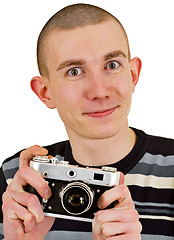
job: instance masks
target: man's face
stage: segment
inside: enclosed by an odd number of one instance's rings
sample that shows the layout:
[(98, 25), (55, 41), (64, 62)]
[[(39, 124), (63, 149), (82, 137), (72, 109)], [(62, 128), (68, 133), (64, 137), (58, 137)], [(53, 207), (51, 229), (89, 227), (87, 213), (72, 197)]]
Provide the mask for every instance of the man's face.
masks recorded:
[(51, 97), (56, 106), (60, 116), (64, 123), (69, 137), (79, 135), (86, 138), (97, 139), (109, 138), (117, 134), (121, 128), (127, 124), (127, 117), (130, 109), (132, 94), (136, 84), (132, 77), (130, 63), (128, 57), (128, 48), (125, 36), (120, 26), (116, 21), (111, 20), (95, 25), (90, 25), (67, 31), (54, 31), (48, 36), (47, 45), (46, 63), (49, 71), (48, 87), (51, 93)]

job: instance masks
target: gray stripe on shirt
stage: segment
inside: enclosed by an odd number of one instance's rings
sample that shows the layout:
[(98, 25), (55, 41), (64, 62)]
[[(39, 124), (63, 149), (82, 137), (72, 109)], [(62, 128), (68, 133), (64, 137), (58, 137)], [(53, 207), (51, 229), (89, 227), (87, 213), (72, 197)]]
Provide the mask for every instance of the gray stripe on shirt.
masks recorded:
[(174, 156), (169, 156), (165, 157), (161, 155), (153, 155), (148, 153), (147, 152), (139, 162), (129, 173), (130, 174), (141, 174), (146, 176), (153, 175), (159, 177), (173, 177), (174, 167), (173, 163), (174, 161)]
[(143, 206), (147, 207), (147, 206), (151, 207), (155, 207), (168, 208), (174, 208), (174, 204), (162, 203), (158, 203), (154, 202), (156, 203), (150, 202), (142, 202), (134, 201), (134, 204), (137, 206)]
[(94, 239), (92, 237), (92, 233), (90, 232), (83, 232), (67, 231), (50, 231), (50, 233), (49, 231), (44, 239), (45, 240), (66, 240), (64, 239), (69, 240), (90, 240)]
[(164, 156), (159, 154), (155, 155), (149, 153), (145, 153), (145, 154), (140, 161), (142, 164), (143, 162), (151, 165), (156, 164), (160, 166), (173, 166), (174, 159), (174, 155)]
[[(45, 240), (58, 240), (56, 239), (63, 240), (92, 240), (92, 233), (90, 232), (82, 232), (64, 231), (52, 231), (48, 232), (44, 239)], [(174, 237), (158, 235), (141, 234), (141, 240), (173, 240), (174, 238)], [(2, 240), (4, 238), (3, 233), (3, 225), (4, 224), (0, 223), (0, 240)]]
[[(152, 215), (157, 214), (155, 215), (160, 215), (169, 216), (174, 215), (174, 204), (157, 203), (147, 202), (142, 202), (134, 201), (135, 207), (136, 205), (136, 209), (141, 215), (141, 213), (145, 213)], [(151, 207), (153, 208), (150, 208)]]
[(138, 214), (143, 214), (141, 213), (145, 214), (145, 213), (149, 215), (155, 215), (153, 216), (160, 215), (166, 216), (173, 215), (174, 215), (174, 210), (161, 209), (157, 208), (159, 209), (155, 209), (145, 208), (147, 209), (136, 207), (136, 210), (140, 213)]
[(129, 173), (130, 174), (142, 174), (146, 176), (153, 175), (157, 177), (173, 177), (174, 170), (174, 166), (160, 166), (156, 164), (151, 165), (149, 164), (139, 162)]
[(141, 240), (174, 240), (174, 237), (172, 236), (166, 236), (160, 235), (156, 235), (142, 234), (141, 236)]
[(15, 158), (14, 158), (9, 161), (4, 163), (2, 166), (3, 171), (11, 170), (11, 169), (19, 167), (19, 157)]
[(0, 223), (0, 240), (2, 240), (4, 238), (3, 231), (3, 225), (4, 224)]

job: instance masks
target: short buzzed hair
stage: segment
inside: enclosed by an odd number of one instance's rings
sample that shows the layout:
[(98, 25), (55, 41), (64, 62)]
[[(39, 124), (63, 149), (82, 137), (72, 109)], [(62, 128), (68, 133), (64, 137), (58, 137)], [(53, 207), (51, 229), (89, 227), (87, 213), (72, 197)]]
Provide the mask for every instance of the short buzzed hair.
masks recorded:
[(48, 36), (53, 30), (62, 30), (66, 31), (76, 29), (74, 28), (82, 27), (88, 25), (94, 25), (99, 24), (106, 21), (110, 19), (113, 19), (118, 22), (124, 32), (128, 47), (128, 57), (130, 61), (130, 54), (128, 38), (124, 28), (123, 27), (119, 20), (111, 14), (105, 10), (96, 6), (88, 4), (74, 4), (66, 7), (57, 12), (56, 14), (51, 17), (45, 25), (40, 33), (37, 44), (37, 58), (38, 68), (41, 76), (45, 76), (48, 77), (49, 73), (48, 69), (46, 65), (45, 56), (46, 48), (44, 45), (45, 40)]

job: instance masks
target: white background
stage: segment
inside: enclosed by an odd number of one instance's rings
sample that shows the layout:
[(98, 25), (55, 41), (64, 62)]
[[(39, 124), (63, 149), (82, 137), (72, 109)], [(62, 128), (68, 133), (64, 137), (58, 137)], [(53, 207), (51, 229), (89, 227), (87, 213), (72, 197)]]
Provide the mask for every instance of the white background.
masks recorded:
[[(63, 124), (60, 120), (56, 110), (49, 110), (45, 106), (34, 94), (30, 89), (30, 80), (33, 76), (38, 75), (36, 60), (36, 44), (38, 35), (42, 27), (51, 16), (63, 7), (69, 4), (81, 2), (68, 0), (32, 0), (28, 1), (18, 0), (8, 0), (6, 1), (1, 1), (0, 8), (0, 105), (0, 132), (1, 140), (0, 163), (6, 158), (20, 150), (34, 144), (45, 145), (66, 139), (67, 137)], [(109, 11), (121, 21), (127, 32), (129, 38), (132, 57), (137, 56), (141, 58), (143, 65), (140, 79), (133, 97), (132, 109), (129, 118), (130, 125), (142, 129), (148, 133), (158, 135), (174, 138), (174, 112), (173, 108), (174, 96), (174, 16), (173, 11), (174, 9), (173, 0), (148, 0), (144, 1), (134, 0), (109, 0), (105, 1), (97, 0), (91, 0), (82, 2), (97, 5), (104, 8)]]

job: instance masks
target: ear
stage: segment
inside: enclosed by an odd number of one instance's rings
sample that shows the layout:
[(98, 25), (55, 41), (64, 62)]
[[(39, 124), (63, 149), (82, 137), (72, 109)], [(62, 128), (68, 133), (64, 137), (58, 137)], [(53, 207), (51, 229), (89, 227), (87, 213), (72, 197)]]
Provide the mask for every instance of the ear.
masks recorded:
[(135, 90), (136, 85), (137, 85), (141, 69), (142, 63), (140, 59), (141, 58), (136, 57), (134, 58), (130, 61), (130, 65), (131, 71), (133, 88), (132, 92), (136, 91)]
[(39, 98), (48, 108), (52, 109), (56, 108), (56, 105), (53, 98), (51, 93), (50, 84), (49, 84), (47, 79), (43, 77), (42, 77), (37, 76), (32, 78), (30, 84), (31, 88), (33, 91)]

